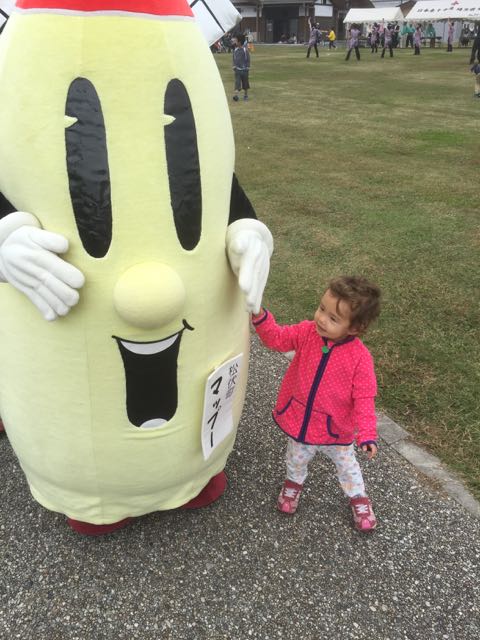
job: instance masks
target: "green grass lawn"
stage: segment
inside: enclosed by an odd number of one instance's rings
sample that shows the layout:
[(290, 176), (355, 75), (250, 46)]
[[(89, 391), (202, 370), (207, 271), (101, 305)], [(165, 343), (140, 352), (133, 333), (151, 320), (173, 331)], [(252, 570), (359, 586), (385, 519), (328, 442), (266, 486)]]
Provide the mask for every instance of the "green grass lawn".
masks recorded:
[(295, 322), (312, 315), (327, 279), (338, 274), (363, 274), (377, 282), (384, 292), (382, 318), (364, 339), (375, 357), (379, 388), (378, 407), (409, 430), (415, 439), (432, 451), (463, 476), (480, 498), (480, 408), (479, 273), (480, 99), (473, 98), (474, 76), (470, 73), (469, 50), (422, 49), (420, 57), (407, 50), (396, 50), (393, 60), (361, 50), (362, 60), (345, 62), (345, 50), (321, 50), (319, 59), (306, 60), (304, 47), (257, 45), (252, 57), (250, 102), (231, 102), (233, 79), (229, 54), (216, 55), (230, 103), (235, 134), (237, 175), (261, 218), (271, 228), (276, 244), (264, 301), (282, 323)]

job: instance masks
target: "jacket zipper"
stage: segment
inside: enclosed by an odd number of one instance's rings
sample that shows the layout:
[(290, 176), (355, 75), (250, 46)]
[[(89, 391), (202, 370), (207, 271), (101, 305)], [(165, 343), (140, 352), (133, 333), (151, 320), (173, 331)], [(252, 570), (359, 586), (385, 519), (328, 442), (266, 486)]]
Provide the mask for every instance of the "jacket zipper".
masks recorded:
[(303, 421), (298, 440), (303, 443), (305, 438), (313, 407), (314, 402), (317, 391), (330, 357), (330, 356), (335, 345), (332, 345), (328, 352), (323, 354), (315, 375), (308, 398)]

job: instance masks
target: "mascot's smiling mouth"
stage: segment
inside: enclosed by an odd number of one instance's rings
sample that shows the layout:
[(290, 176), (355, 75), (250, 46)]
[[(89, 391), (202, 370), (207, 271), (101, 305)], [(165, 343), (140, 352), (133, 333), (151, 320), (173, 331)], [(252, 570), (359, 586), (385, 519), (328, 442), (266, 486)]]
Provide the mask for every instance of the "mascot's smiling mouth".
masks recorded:
[(164, 425), (173, 418), (177, 408), (178, 397), (177, 376), (177, 363), (181, 339), (184, 329), (192, 330), (194, 329), (183, 319), (184, 328), (180, 331), (162, 340), (151, 342), (135, 342), (112, 336), (117, 342), (124, 365), (126, 385), (126, 407), (129, 421), (138, 428), (149, 429), (160, 427)]

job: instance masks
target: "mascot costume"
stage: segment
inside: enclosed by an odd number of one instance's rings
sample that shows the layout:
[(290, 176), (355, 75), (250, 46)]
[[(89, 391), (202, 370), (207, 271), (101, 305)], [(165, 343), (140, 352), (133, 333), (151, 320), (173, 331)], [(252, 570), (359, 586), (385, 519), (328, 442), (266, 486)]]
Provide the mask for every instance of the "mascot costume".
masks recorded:
[(186, 0), (18, 0), (0, 39), (0, 413), (35, 500), (47, 508), (65, 514), (73, 530), (95, 536), (123, 527), (131, 518), (157, 510), (204, 506), (220, 496), (225, 488), (224, 466), (233, 446), (245, 394), (249, 344), (249, 310), (259, 310), (273, 246), (271, 234), (258, 219), (234, 175), (233, 133), (224, 89), (207, 41)]

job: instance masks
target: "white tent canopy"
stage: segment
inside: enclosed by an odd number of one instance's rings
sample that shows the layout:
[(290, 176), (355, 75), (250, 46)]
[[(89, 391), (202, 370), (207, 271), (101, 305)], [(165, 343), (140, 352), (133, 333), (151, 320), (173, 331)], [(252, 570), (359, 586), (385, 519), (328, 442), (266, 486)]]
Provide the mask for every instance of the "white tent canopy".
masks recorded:
[(465, 21), (480, 20), (480, 0), (419, 0), (413, 7), (405, 18), (405, 20), (419, 22), (424, 21), (428, 22), (451, 19)]
[[(346, 15), (343, 22), (348, 24), (382, 22), (383, 19), (386, 22), (403, 21), (404, 19), (402, 11), (397, 7), (386, 7), (382, 8), (350, 9)], [(480, 0), (476, 0), (480, 5)]]

